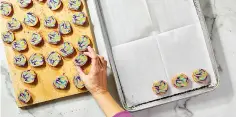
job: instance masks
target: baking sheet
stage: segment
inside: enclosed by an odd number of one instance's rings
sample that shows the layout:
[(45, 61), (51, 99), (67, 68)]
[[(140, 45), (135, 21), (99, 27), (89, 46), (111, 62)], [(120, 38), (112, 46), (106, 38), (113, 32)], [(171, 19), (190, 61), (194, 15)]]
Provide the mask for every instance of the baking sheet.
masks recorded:
[[(96, 3), (101, 16), (100, 19), (103, 25), (104, 39), (115, 77), (121, 101), (124, 107), (128, 110), (133, 111), (142, 109), (189, 97), (210, 91), (216, 87), (218, 83), (218, 76), (217, 67), (209, 39), (204, 20), (201, 13), (198, 0), (121, 0), (117, 1), (113, 0), (99, 0), (101, 1)], [(167, 95), (161, 97), (153, 94), (151, 87), (154, 80), (166, 80), (171, 85), (170, 81), (172, 77), (179, 73), (185, 72), (190, 77), (193, 70), (197, 69), (202, 68), (207, 70), (211, 77), (211, 84), (206, 86), (201, 85), (194, 83), (188, 88), (178, 90), (170, 86), (170, 90)]]

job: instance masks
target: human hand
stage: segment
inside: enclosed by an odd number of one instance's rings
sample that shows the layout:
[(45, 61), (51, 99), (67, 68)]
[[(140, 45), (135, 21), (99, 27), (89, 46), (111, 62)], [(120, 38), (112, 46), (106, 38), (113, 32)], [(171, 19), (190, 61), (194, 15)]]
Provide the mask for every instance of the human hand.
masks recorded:
[(97, 55), (91, 47), (89, 45), (88, 50), (88, 52), (84, 52), (84, 54), (91, 58), (91, 68), (89, 73), (87, 74), (84, 73), (81, 67), (77, 66), (77, 70), (81, 78), (84, 83), (86, 88), (90, 91), (92, 95), (99, 94), (107, 92), (107, 62), (108, 61), (104, 60), (104, 57)]

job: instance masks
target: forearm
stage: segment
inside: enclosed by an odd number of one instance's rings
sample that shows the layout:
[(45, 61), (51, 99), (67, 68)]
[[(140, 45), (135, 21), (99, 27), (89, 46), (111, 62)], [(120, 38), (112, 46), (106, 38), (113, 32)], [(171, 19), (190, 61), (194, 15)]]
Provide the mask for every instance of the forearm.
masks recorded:
[(111, 117), (118, 113), (122, 111), (124, 111), (116, 102), (112, 97), (109, 92), (103, 92), (105, 93), (93, 94), (93, 95), (95, 99), (106, 115), (107, 117)]

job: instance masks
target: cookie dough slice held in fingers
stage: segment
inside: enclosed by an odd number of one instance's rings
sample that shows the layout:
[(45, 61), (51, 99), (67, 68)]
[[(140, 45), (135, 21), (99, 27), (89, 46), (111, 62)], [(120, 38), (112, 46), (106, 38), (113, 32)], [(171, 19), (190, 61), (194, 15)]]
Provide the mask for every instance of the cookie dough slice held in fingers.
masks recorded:
[(73, 80), (73, 82), (76, 87), (76, 88), (81, 89), (85, 88), (85, 84), (84, 83), (81, 79), (79, 75), (76, 75)]
[(78, 66), (83, 66), (87, 63), (88, 59), (88, 58), (85, 54), (79, 53), (81, 54), (77, 55), (74, 61), (74, 64)]

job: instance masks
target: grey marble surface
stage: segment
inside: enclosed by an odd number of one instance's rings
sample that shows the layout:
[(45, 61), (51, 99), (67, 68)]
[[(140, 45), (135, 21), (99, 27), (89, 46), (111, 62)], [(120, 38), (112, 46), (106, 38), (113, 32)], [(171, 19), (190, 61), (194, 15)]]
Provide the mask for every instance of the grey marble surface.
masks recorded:
[[(209, 32), (210, 32), (212, 41), (220, 71), (220, 85), (216, 90), (212, 92), (187, 99), (182, 100), (140, 111), (132, 113), (134, 117), (211, 117), (221, 117), (226, 116), (231, 117), (235, 117), (236, 115), (234, 111), (236, 107), (236, 61), (236, 0), (200, 0), (201, 5), (205, 16)], [(1, 75), (1, 116), (4, 117), (73, 117), (104, 117), (103, 113), (89, 93), (57, 100), (52, 102), (42, 104), (26, 109), (20, 109), (16, 106), (12, 87), (10, 77), (8, 71), (5, 55), (3, 48), (1, 43), (0, 49)], [(114, 82), (111, 74), (109, 72), (108, 76), (109, 84), (109, 88), (113, 95), (117, 99)], [(102, 46), (100, 49), (104, 49)]]

